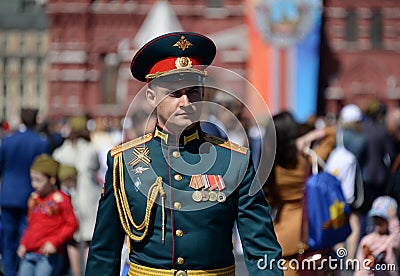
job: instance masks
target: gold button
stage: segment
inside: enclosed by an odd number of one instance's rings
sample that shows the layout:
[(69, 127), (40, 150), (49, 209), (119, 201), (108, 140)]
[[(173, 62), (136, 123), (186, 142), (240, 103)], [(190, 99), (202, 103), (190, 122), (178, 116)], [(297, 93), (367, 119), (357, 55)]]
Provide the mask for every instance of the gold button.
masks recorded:
[(175, 276), (187, 276), (188, 275), (186, 271), (181, 270), (177, 270), (179, 271), (176, 271)]
[(178, 210), (181, 209), (181, 203), (179, 202), (174, 202), (174, 208)]
[(176, 236), (181, 237), (183, 236), (183, 231), (181, 229), (177, 229), (179, 230), (176, 230)]
[(180, 155), (179, 151), (174, 151), (172, 154), (173, 157), (175, 158), (179, 158), (180, 156)]
[(174, 177), (175, 180), (177, 181), (181, 181), (182, 179), (182, 175), (178, 174), (177, 173)]
[(179, 265), (183, 265), (185, 261), (184, 258), (180, 257), (178, 257), (177, 260), (177, 262)]

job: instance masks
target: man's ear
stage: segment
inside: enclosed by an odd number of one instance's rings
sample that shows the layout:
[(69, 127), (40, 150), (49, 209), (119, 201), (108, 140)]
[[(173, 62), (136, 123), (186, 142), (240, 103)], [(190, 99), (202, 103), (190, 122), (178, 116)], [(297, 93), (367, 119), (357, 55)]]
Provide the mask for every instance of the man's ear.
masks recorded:
[(146, 93), (146, 98), (149, 104), (154, 108), (158, 105), (157, 104), (156, 100), (157, 100), (155, 91), (149, 88), (147, 88)]

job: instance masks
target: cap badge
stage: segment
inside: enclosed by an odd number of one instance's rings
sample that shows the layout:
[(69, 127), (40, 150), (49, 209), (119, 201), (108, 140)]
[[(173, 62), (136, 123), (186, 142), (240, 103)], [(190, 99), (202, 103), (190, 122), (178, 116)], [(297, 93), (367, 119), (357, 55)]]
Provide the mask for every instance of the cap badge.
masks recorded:
[(184, 51), (191, 46), (193, 46), (193, 44), (184, 37), (186, 36), (181, 36), (181, 38), (172, 46), (177, 47), (183, 51)]
[(175, 62), (175, 65), (177, 69), (187, 68), (191, 68), (192, 66), (192, 60), (191, 62), (190, 58), (186, 57), (178, 57)]

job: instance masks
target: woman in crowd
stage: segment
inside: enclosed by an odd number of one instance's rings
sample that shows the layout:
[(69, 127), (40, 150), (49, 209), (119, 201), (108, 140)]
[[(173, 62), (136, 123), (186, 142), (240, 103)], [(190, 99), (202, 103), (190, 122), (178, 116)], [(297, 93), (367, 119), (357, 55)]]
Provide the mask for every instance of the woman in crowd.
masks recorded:
[[(318, 147), (313, 147), (318, 156), (325, 160), (335, 145), (335, 129), (330, 127), (318, 130), (311, 130), (305, 133), (301, 133), (300, 126), (295, 120), (293, 116), (290, 112), (285, 111), (273, 116), (273, 122), (275, 126), (277, 142), (276, 154), (274, 164), (269, 178), (264, 188), (272, 208), (276, 213), (274, 221), (275, 230), (278, 240), (282, 247), (282, 257), (287, 260), (296, 259), (303, 248), (306, 237), (300, 237), (304, 234), (301, 230), (302, 226), (303, 201), (305, 182), (309, 175), (308, 170), (309, 164), (308, 157), (303, 153), (306, 148), (315, 145), (318, 140)], [(284, 271), (285, 275), (298, 275), (297, 271), (287, 267), (289, 269)]]
[(100, 164), (97, 151), (90, 139), (90, 133), (87, 127), (87, 119), (83, 117), (74, 117), (69, 120), (71, 132), (68, 138), (64, 141), (63, 145), (54, 151), (53, 157), (63, 165), (73, 166), (78, 170), (76, 188), (71, 190), (71, 196), (73, 205), (78, 218), (80, 227), (74, 238), (78, 243), (82, 243), (84, 248), (83, 260), (83, 264), (86, 263), (88, 248), (93, 234), (96, 217), (97, 208), (101, 193), (101, 186), (97, 180), (97, 174)]

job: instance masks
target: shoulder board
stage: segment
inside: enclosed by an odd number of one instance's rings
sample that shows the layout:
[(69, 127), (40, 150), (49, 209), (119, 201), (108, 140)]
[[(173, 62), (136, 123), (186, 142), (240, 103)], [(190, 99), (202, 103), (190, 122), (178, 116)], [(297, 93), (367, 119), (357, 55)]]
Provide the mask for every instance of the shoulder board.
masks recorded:
[(122, 144), (114, 147), (114, 148), (111, 149), (111, 156), (115, 156), (117, 154), (125, 151), (138, 145), (145, 143), (149, 141), (153, 138), (153, 134), (149, 133), (135, 139)]
[(248, 148), (245, 147), (223, 139), (218, 137), (217, 137), (207, 134), (206, 133), (204, 137), (206, 141), (211, 143), (234, 151), (243, 154), (247, 154)]

